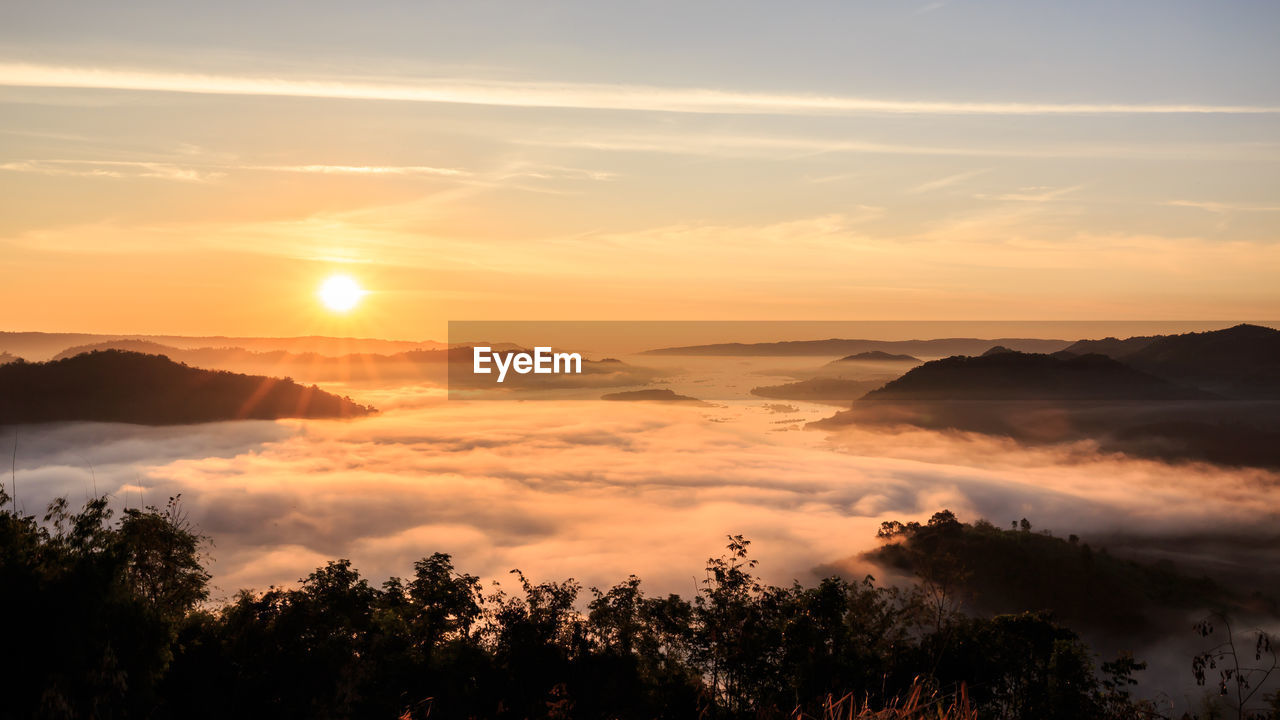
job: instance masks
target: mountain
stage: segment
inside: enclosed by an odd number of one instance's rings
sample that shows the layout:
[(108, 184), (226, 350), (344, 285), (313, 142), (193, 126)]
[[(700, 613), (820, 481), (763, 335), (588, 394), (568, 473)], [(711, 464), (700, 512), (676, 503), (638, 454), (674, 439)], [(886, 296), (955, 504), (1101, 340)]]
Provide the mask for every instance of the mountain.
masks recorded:
[(200, 369), (177, 363), (163, 356), (107, 349), (43, 363), (13, 363), (0, 366), (0, 396), (6, 400), (0, 407), (0, 423), (29, 423), (63, 421), (122, 422), (155, 425), (180, 424), (238, 419), (313, 418), (343, 418), (365, 416), (376, 410), (311, 386), (307, 388), (290, 380)]
[(425, 380), (443, 383), (446, 378), (446, 361), (462, 361), (461, 350), (438, 348), (408, 350), (388, 354), (372, 353), (350, 353), (338, 355), (327, 355), (314, 352), (294, 352), (283, 350), (251, 350), (241, 347), (206, 347), (184, 348), (167, 345), (140, 338), (111, 340), (70, 347), (54, 355), (52, 359), (59, 360), (94, 351), (118, 350), (165, 356), (175, 361), (198, 367), (272, 376), (291, 376), (313, 382), (344, 382), (374, 380)]
[(59, 360), (76, 356), (88, 352), (107, 350), (116, 350), (174, 357), (184, 354), (189, 351), (147, 340), (139, 339), (120, 339), (74, 346), (65, 349), (53, 356), (51, 360)]
[(0, 365), (6, 364), (18, 361), (22, 359), (17, 356), (11, 354), (7, 352), (0, 351)]
[(1159, 337), (1134, 352), (1125, 355), (1120, 359), (1127, 364), (1168, 380), (1246, 399), (1263, 397), (1280, 399), (1280, 330), (1254, 325), (1241, 324), (1224, 330)]
[[(996, 345), (982, 353), (982, 357), (993, 355), (1015, 352), (1009, 348), (1000, 345)], [(1064, 352), (1063, 350), (1058, 352)]]
[(1069, 346), (1063, 351), (1074, 355), (1093, 354), (1099, 354), (1118, 359), (1142, 349), (1157, 339), (1165, 336), (1142, 336), (1138, 337), (1131, 337), (1123, 340), (1113, 337), (1109, 337), (1098, 340), (1081, 340)]
[(1073, 443), (1089, 439), (1099, 450), (1174, 461), (1205, 461), (1225, 465), (1280, 468), (1280, 401), (1263, 399), (1235, 400), (1200, 389), (1182, 386), (1108, 357), (1096, 354), (1062, 357), (1011, 352), (977, 357), (953, 357), (926, 363), (852, 403), (849, 409), (811, 425), (831, 429), (849, 425), (912, 426), (937, 430), (958, 430), (1010, 437), (1028, 444)]
[(1151, 374), (1179, 384), (1201, 388), (1222, 395), (1243, 399), (1280, 398), (1280, 330), (1256, 325), (1242, 324), (1222, 330), (1175, 335), (1134, 337), (1123, 339), (1082, 340), (1066, 348), (1063, 353), (1100, 353)]
[(7, 351), (34, 360), (49, 359), (61, 351), (71, 347), (109, 342), (138, 340), (156, 343), (182, 349), (235, 347), (258, 352), (281, 351), (296, 353), (321, 353), (329, 355), (339, 355), (355, 353), (391, 353), (419, 349), (437, 349), (445, 347), (444, 343), (432, 341), (404, 341), (363, 338), (316, 336), (304, 336), (280, 338), (256, 337), (149, 335), (25, 332), (0, 332), (0, 351)]
[[(953, 589), (970, 607), (983, 613), (996, 614), (1048, 609), (1071, 625), (1132, 638), (1136, 635), (1163, 636), (1170, 625), (1180, 622), (1186, 613), (1208, 606), (1240, 608), (1251, 598), (1239, 597), (1203, 574), (1208, 568), (1189, 562), (1182, 568), (1167, 558), (1159, 562), (1141, 562), (1109, 552), (1106, 546), (1091, 545), (1074, 535), (1062, 539), (1042, 531), (1031, 532), (1031, 523), (1024, 519), (1020, 528), (1002, 529), (982, 519), (972, 524), (959, 522), (950, 511), (941, 511), (927, 523), (890, 521), (881, 525), (882, 546), (860, 556), (880, 567), (881, 573), (911, 575), (953, 585)], [(849, 567), (866, 568), (862, 563), (846, 562)]]
[(867, 351), (843, 357), (832, 363), (857, 362), (908, 362), (917, 363), (921, 362), (918, 358), (905, 354), (893, 354), (877, 350), (872, 351)]
[(901, 377), (866, 395), (865, 401), (1030, 400), (1180, 400), (1205, 399), (1205, 393), (1182, 388), (1102, 355), (1084, 355), (1065, 359), (1047, 355), (1009, 351), (975, 357), (955, 356), (926, 363), (909, 371)]
[[(55, 355), (54, 359), (62, 359), (97, 350), (120, 350), (165, 356), (175, 361), (198, 367), (272, 376), (288, 376), (307, 382), (406, 382), (451, 385), (458, 388), (486, 387), (493, 384), (492, 376), (475, 376), (471, 371), (473, 348), (469, 346), (424, 348), (390, 353), (352, 353), (340, 355), (326, 355), (312, 352), (254, 351), (239, 347), (179, 348), (140, 338), (108, 341), (71, 347)], [(513, 373), (500, 388), (531, 387), (617, 386), (643, 384), (653, 379), (657, 373), (610, 358), (597, 361), (583, 360), (582, 375), (548, 376), (518, 376)], [(496, 342), (488, 345), (496, 351), (525, 351), (512, 343)]]
[(850, 401), (863, 397), (866, 393), (883, 385), (881, 380), (854, 380), (842, 378), (819, 377), (797, 382), (772, 386), (756, 387), (750, 391), (752, 395), (774, 399), (782, 399), (832, 403), (843, 405)]
[(680, 395), (669, 389), (646, 389), (605, 394), (600, 399), (608, 401), (655, 402), (678, 403), (689, 403), (703, 405), (708, 404), (694, 397)]
[(689, 356), (837, 356), (842, 357), (870, 351), (880, 351), (888, 353), (902, 353), (918, 356), (940, 357), (963, 354), (970, 355), (981, 353), (996, 343), (1016, 350), (1026, 352), (1048, 353), (1064, 349), (1070, 345), (1070, 341), (1020, 338), (979, 339), (971, 338), (950, 338), (926, 340), (889, 341), (858, 339), (832, 339), (823, 340), (771, 342), (767, 343), (729, 343), (663, 348), (645, 351), (641, 354)]

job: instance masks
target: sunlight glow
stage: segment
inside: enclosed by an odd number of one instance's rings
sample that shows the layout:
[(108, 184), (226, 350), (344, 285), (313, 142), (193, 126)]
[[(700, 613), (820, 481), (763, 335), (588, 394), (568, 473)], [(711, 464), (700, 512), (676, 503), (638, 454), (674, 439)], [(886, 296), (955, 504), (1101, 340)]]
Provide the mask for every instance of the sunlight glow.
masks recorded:
[(348, 276), (342, 275), (335, 275), (326, 279), (322, 284), (318, 292), (321, 301), (327, 309), (337, 312), (346, 312), (354, 308), (366, 293), (355, 280)]

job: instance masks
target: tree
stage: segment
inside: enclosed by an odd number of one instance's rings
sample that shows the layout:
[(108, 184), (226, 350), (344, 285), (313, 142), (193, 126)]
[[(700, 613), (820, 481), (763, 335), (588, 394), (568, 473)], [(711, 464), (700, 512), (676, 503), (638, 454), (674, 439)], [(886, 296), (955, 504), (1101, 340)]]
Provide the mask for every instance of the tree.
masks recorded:
[(1192, 660), (1192, 671), (1198, 685), (1206, 685), (1209, 671), (1218, 670), (1217, 693), (1226, 700), (1240, 720), (1250, 716), (1248, 706), (1273, 673), (1280, 668), (1280, 657), (1269, 633), (1260, 629), (1252, 631), (1254, 664), (1250, 665), (1245, 655), (1237, 645), (1237, 636), (1226, 612), (1215, 612), (1195, 624), (1194, 629), (1203, 639), (1216, 634), (1215, 619), (1222, 624), (1225, 636), (1220, 643), (1194, 656)]

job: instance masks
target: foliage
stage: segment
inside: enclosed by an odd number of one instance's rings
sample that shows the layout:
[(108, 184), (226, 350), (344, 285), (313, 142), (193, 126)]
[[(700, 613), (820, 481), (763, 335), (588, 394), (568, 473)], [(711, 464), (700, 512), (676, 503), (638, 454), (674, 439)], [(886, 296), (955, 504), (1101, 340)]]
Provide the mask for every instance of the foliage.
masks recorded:
[(1170, 563), (1142, 564), (1110, 556), (1104, 548), (1097, 550), (1073, 535), (1066, 540), (1035, 531), (1025, 517), (1005, 531), (983, 520), (971, 524), (959, 522), (949, 510), (936, 513), (926, 524), (885, 522), (878, 535), (886, 543), (868, 556), (878, 564), (915, 574), (933, 603), (936, 625), (941, 623), (947, 612), (963, 607), (985, 613), (1017, 612), (1027, 608), (1053, 610), (1055, 617), (1073, 627), (1085, 627), (1132, 637), (1147, 632), (1163, 632), (1162, 624), (1191, 610), (1224, 603), (1227, 596), (1223, 589), (1207, 578), (1194, 578), (1181, 573)]
[[(1234, 631), (1231, 620), (1225, 612), (1217, 612), (1195, 623), (1194, 631), (1203, 638), (1216, 636), (1218, 628), (1215, 622), (1222, 625), (1224, 640), (1192, 657), (1192, 671), (1198, 685), (1204, 686), (1216, 670), (1216, 691), (1227, 703), (1234, 715), (1241, 720), (1265, 716), (1259, 707), (1250, 708), (1250, 704), (1266, 684), (1268, 679), (1280, 669), (1280, 648), (1274, 647), (1272, 635), (1261, 629), (1248, 634), (1239, 634)], [(1241, 647), (1236, 640), (1245, 641), (1247, 636), (1253, 641)], [(1272, 705), (1280, 704), (1276, 698), (1272, 698)], [(1248, 657), (1252, 653), (1252, 662)]]
[[(33, 517), (0, 511), (0, 616), (6, 619), (5, 631), (0, 634), (0, 654), (12, 660), (3, 678), (14, 691), (6, 694), (0, 706), (0, 717), (133, 717), (160, 703), (159, 686), (173, 658), (179, 628), (207, 595), (208, 574), (201, 564), (202, 539), (188, 528), (178, 498), (171, 498), (166, 508), (127, 509), (114, 523), (105, 499), (93, 499), (78, 513), (69, 512), (65, 499), (52, 503), (41, 524)], [(0, 488), (0, 505), (10, 501)]]
[[(649, 596), (634, 575), (608, 589), (584, 588), (574, 580), (538, 582), (514, 570), (515, 588), (483, 588), (476, 577), (456, 570), (449, 555), (435, 553), (415, 563), (413, 575), (373, 586), (345, 560), (330, 561), (293, 587), (241, 593), (221, 606), (204, 606), (208, 576), (200, 564), (201, 539), (188, 529), (176, 499), (166, 508), (128, 511), (114, 524), (103, 500), (92, 501), (77, 515), (55, 502), (44, 522), (0, 512), (0, 569), (7, 617), (24, 619), (6, 638), (8, 656), (26, 656), (0, 717), (547, 718), (1121, 718), (1134, 709), (1125, 689), (1141, 663), (1117, 661), (1096, 674), (1088, 650), (1075, 634), (1039, 613), (978, 618), (938, 611), (927, 590), (888, 588), (831, 576), (812, 586), (762, 584), (746, 538), (730, 535), (726, 555), (710, 558), (695, 597)], [(949, 512), (934, 524), (956, 522)]]

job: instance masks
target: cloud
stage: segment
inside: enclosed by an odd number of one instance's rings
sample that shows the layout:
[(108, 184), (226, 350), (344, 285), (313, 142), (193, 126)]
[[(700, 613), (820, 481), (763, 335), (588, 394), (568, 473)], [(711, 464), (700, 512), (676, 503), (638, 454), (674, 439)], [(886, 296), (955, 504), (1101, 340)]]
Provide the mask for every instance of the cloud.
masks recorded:
[(1031, 187), (1023, 188), (1017, 192), (991, 195), (987, 194), (981, 194), (974, 196), (983, 199), (1036, 203), (1045, 203), (1075, 192), (1084, 186), (1081, 185), (1059, 188), (1047, 187)]
[[(875, 530), (884, 519), (921, 519), (946, 506), (967, 519), (986, 517), (1001, 525), (1022, 517), (1058, 533), (1148, 539), (1206, 536), (1234, 523), (1240, 533), (1269, 532), (1276, 521), (1276, 475), (1259, 471), (1165, 464), (1100, 455), (1087, 442), (1056, 449), (1025, 450), (1008, 441), (959, 433), (846, 431), (830, 436), (816, 432), (772, 432), (777, 417), (758, 401), (730, 403), (713, 411), (581, 401), (444, 403), (437, 398), (356, 422), (225, 423), (174, 428), (74, 424), (20, 430), (17, 496), (30, 513), (56, 495), (89, 496), (92, 482), (114, 496), (114, 506), (156, 503), (181, 492), (195, 523), (213, 538), (214, 579), (224, 597), (240, 587), (290, 583), (330, 557), (348, 557), (373, 580), (407, 572), (414, 560), (435, 551), (452, 552), (461, 568), (495, 580), (516, 566), (539, 578), (575, 577), (590, 584), (612, 583), (635, 571), (657, 592), (689, 592), (705, 558), (720, 551), (726, 534), (741, 532), (756, 540), (764, 576), (772, 582), (813, 579), (812, 569), (874, 546)], [(806, 421), (826, 412), (805, 405), (797, 415)]]
[(1213, 213), (1222, 214), (1237, 212), (1280, 212), (1280, 205), (1252, 205), (1237, 203), (1178, 200), (1164, 202), (1166, 206), (1193, 208)]
[(306, 165), (238, 166), (237, 169), (258, 170), (264, 171), (332, 175), (423, 175), (452, 177), (471, 176), (469, 172), (454, 168), (444, 168), (425, 166), (388, 166), (310, 164)]
[(122, 178), (142, 178), (192, 182), (206, 182), (225, 176), (224, 172), (183, 166), (160, 162), (73, 160), (25, 160), (0, 163), (0, 171), (32, 173), (55, 176)]
[(0, 63), (0, 86), (96, 89), (205, 94), (468, 104), (495, 106), (717, 114), (817, 115), (840, 114), (990, 115), (1277, 114), (1280, 107), (1249, 105), (1084, 103), (966, 102), (821, 95), (801, 95), (694, 88), (543, 82), (506, 82), (465, 79), (384, 82), (215, 74), (190, 74), (19, 63)]
[(907, 190), (907, 194), (920, 194), (948, 187), (985, 173), (989, 171), (988, 169), (976, 169), (947, 176), (923, 183)]
[[(1242, 159), (1258, 159), (1262, 149), (1274, 149), (1274, 145), (1261, 145), (1253, 143), (1229, 144), (1180, 144), (1159, 145), (1131, 143), (1121, 145), (1093, 143), (1052, 145), (1046, 144), (998, 147), (975, 144), (949, 146), (928, 144), (883, 142), (843, 137), (790, 137), (782, 135), (676, 134), (623, 134), (579, 132), (571, 136), (513, 139), (515, 144), (537, 147), (583, 149), (603, 152), (652, 153), (717, 157), (734, 157), (794, 159), (825, 154), (871, 154), (950, 157), (1037, 158), (1049, 159), (1091, 157), (1108, 158), (1176, 158), (1180, 159), (1211, 158), (1221, 159), (1227, 152), (1236, 154)], [(832, 180), (842, 179), (851, 175), (836, 175)]]

